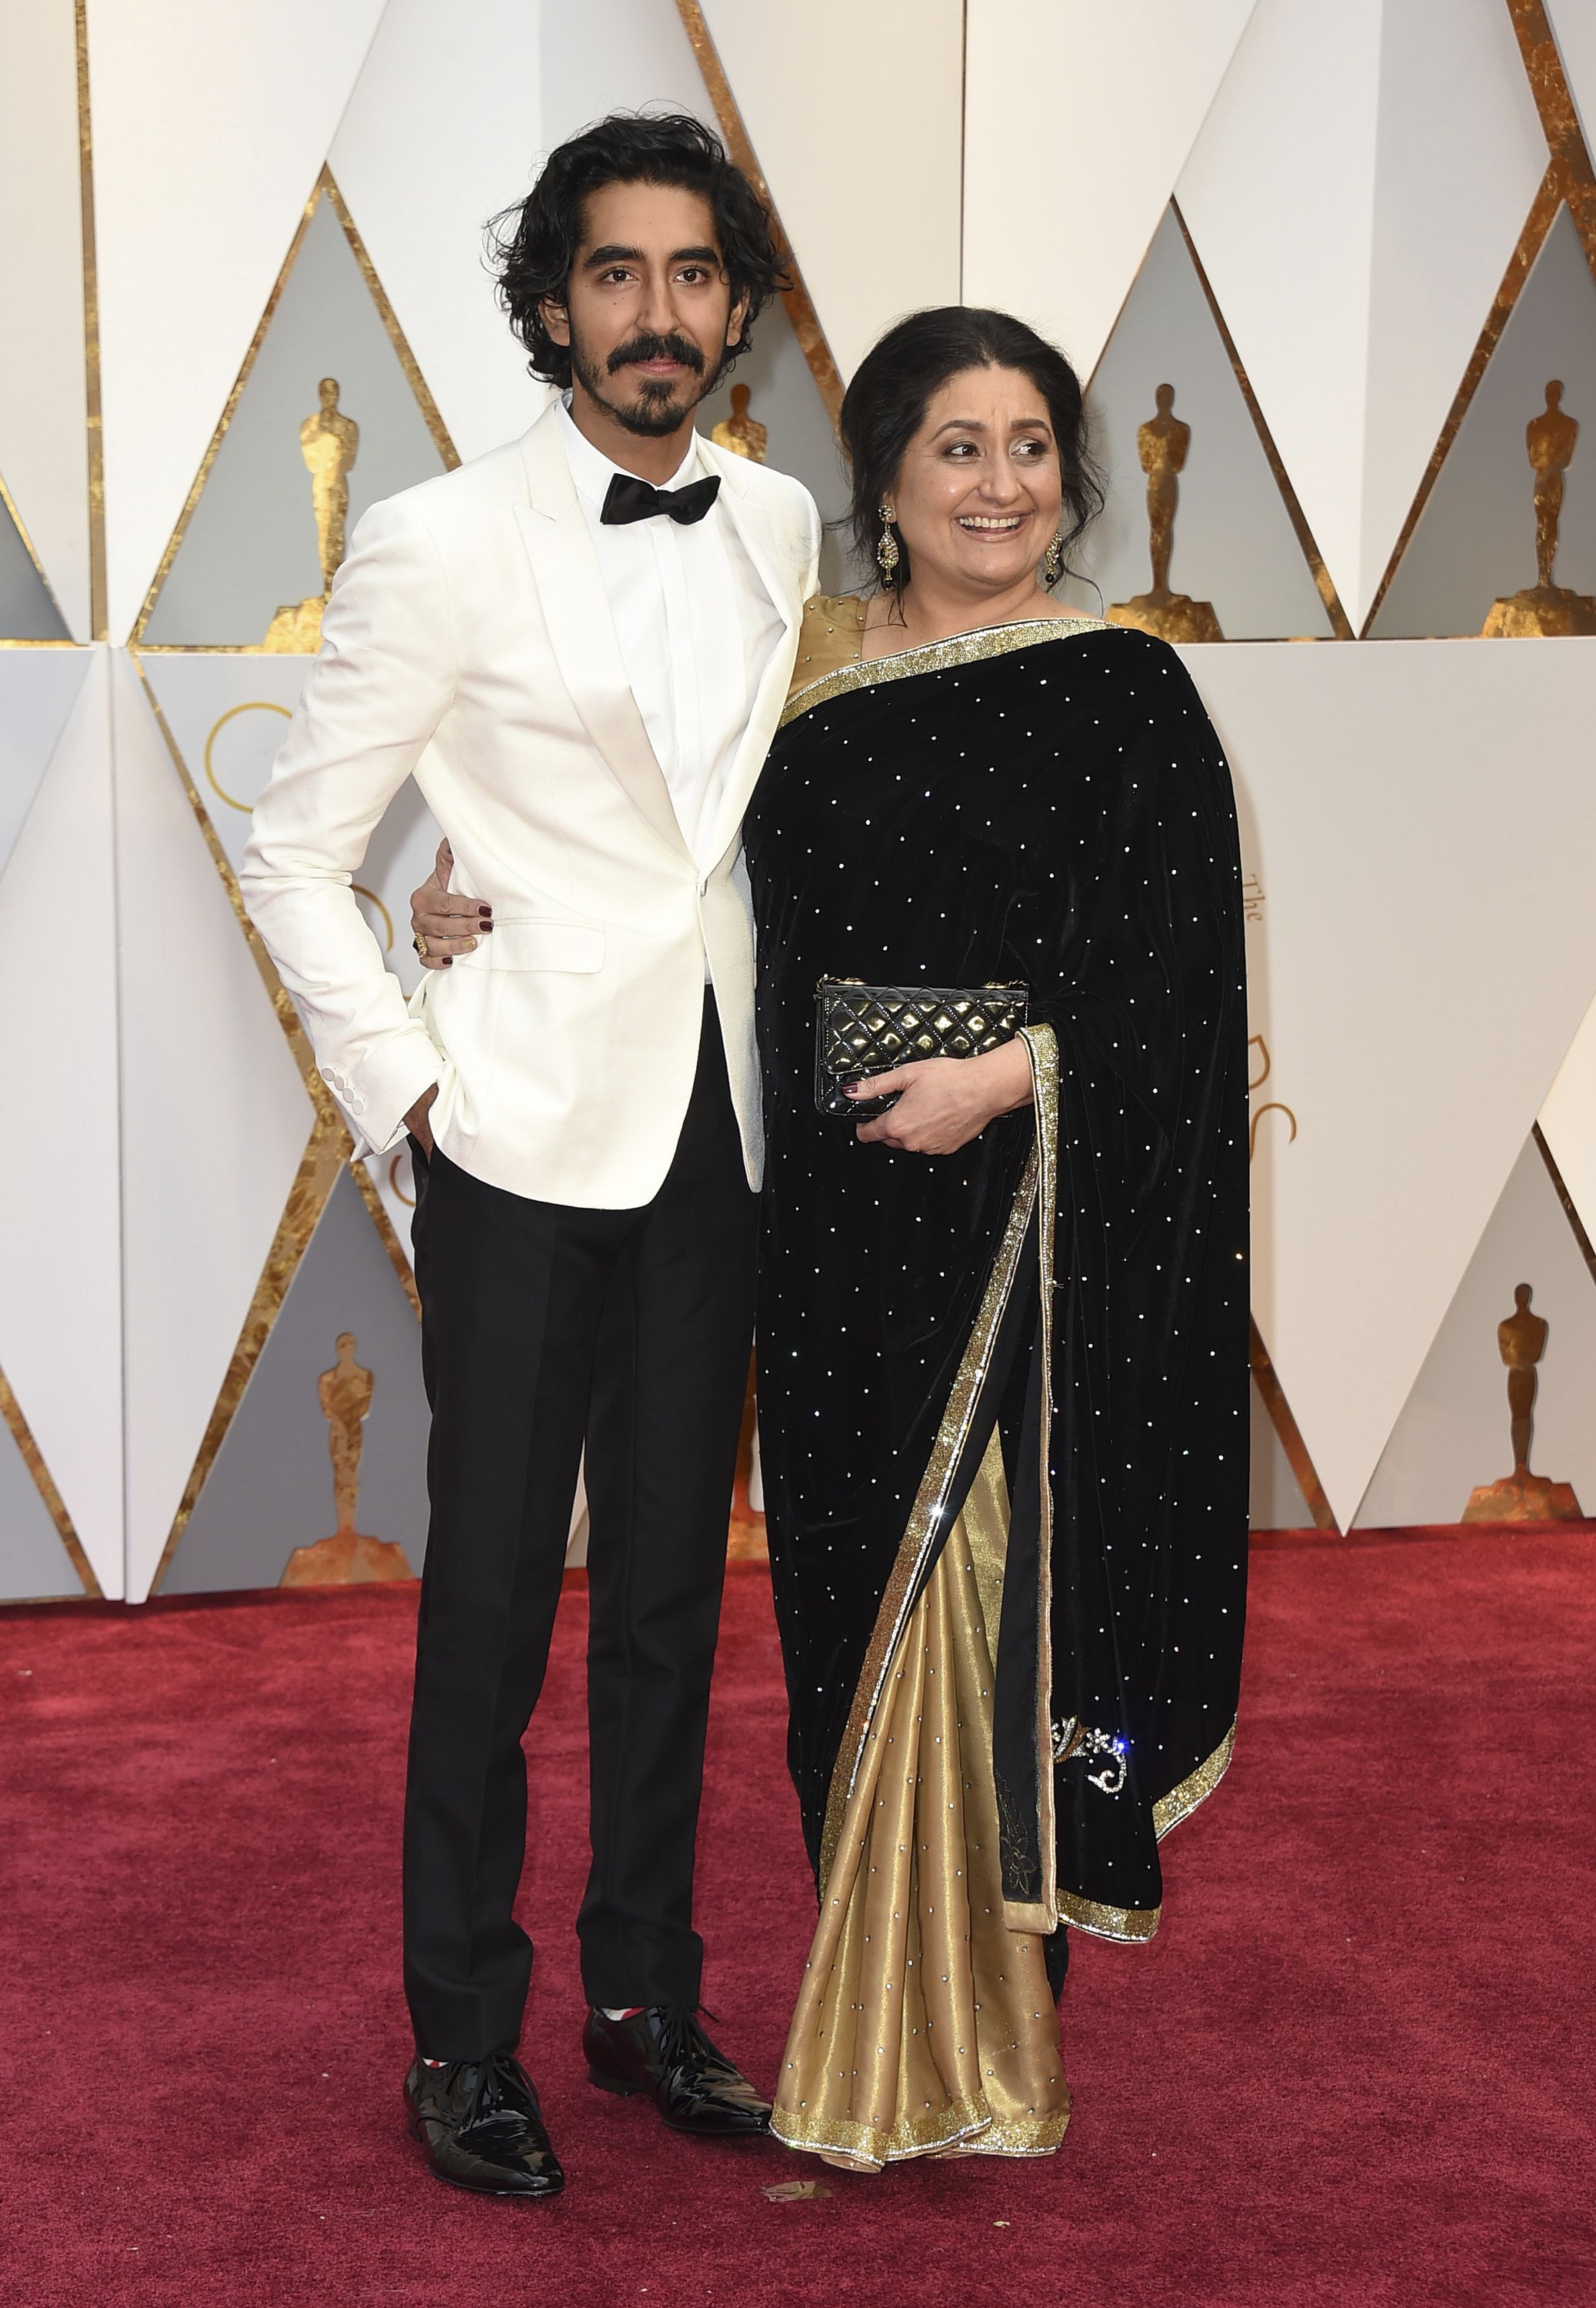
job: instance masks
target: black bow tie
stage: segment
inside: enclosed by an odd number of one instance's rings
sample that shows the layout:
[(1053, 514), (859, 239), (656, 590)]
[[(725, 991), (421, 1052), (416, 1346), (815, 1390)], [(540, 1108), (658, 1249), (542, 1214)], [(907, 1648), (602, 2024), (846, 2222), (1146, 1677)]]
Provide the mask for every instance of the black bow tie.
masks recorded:
[(691, 525), (701, 520), (708, 512), (720, 489), (720, 475), (710, 476), (676, 490), (660, 490), (642, 478), (619, 472), (611, 479), (600, 517), (605, 525), (628, 524), (662, 514), (681, 524)]

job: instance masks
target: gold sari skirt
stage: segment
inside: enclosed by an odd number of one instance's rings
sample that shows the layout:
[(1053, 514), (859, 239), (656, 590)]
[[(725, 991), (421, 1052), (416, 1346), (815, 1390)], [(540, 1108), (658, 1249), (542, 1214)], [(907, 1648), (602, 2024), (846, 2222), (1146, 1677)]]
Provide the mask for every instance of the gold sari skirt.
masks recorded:
[(995, 1434), (967, 1501), (903, 1631), (847, 1799), (784, 2061), (771, 2128), (786, 2143), (847, 2168), (877, 2172), (892, 2160), (950, 2154), (1046, 2155), (1059, 2148), (1071, 2108), (1040, 1935), (1005, 1926), (992, 1753), (993, 1673), (1009, 1509), (1000, 1450)]

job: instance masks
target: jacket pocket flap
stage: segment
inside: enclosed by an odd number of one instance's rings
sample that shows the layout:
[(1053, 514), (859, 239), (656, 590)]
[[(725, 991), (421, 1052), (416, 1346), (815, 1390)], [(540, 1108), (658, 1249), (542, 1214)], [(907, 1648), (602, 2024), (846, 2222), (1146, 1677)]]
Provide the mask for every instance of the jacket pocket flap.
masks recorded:
[(500, 969), (591, 974), (603, 969), (606, 934), (601, 929), (556, 920), (497, 919), (491, 934), (480, 940), (475, 954), (457, 956), (456, 966), (476, 966)]

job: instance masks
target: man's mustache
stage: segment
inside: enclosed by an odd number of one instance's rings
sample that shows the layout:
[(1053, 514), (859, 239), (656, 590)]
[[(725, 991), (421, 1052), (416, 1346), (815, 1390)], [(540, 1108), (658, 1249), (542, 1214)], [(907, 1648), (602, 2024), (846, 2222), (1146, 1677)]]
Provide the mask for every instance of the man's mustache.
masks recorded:
[(682, 336), (674, 333), (666, 335), (639, 334), (623, 343), (608, 357), (607, 368), (612, 376), (631, 363), (669, 358), (700, 375), (706, 365), (701, 349)]

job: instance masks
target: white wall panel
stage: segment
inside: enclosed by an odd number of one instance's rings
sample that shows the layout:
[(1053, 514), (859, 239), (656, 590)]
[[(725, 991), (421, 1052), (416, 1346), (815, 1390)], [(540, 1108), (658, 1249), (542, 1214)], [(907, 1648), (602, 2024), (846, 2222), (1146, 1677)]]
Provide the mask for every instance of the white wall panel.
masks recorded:
[(1312, 1529), (1313, 1518), (1256, 1383), (1249, 1388), (1249, 1528), (1254, 1531)]
[(0, 9), (0, 304), (9, 350), (0, 366), (0, 468), (74, 639), (89, 640), (90, 614), (89, 508), (77, 90), (73, 11), (68, 0), (31, 0), (31, 4)]
[[(969, 0), (966, 45), (964, 237), (964, 301), (1015, 311), (1061, 345), (1085, 378), (1094, 367), (1252, 10), (1255, 0), (1214, 0), (1201, 8), (1170, 9), (1165, 0), (1120, 0), (1110, 9), (1085, 0)], [(1043, 102), (1044, 142), (1030, 125), (1039, 99)]]
[(114, 698), (121, 925), (120, 977), (127, 1417), (127, 1596), (137, 1600), (147, 1593), (311, 1130), (313, 1111), (235, 913), (130, 659), (117, 657)]
[(4, 872), (92, 660), (89, 651), (15, 650), (0, 651), (0, 875)]
[(64, 641), (70, 638), (65, 624), (42, 575), (20, 524), (0, 497), (0, 641)]
[(1350, 615), (1359, 592), (1370, 251), (1372, 243), (1382, 0), (1344, 0), (1333, 8), (1291, 0), (1259, 0), (1178, 183), (1177, 198), (1315, 538)]
[[(0, 940), (10, 955), (31, 957), (0, 1011), (0, 1078), (13, 1089), (0, 1144), (0, 1361), (106, 1595), (123, 1593), (123, 1432), (116, 927), (108, 653), (100, 650), (76, 659), (53, 653), (56, 664), (76, 676), (77, 698), (0, 879)], [(58, 1580), (46, 1592), (70, 1592), (71, 1580)]]
[(1387, 564), (1546, 168), (1547, 146), (1504, 0), (1386, 0), (1381, 43), (1378, 126), (1369, 283), (1369, 327), (1360, 544), (1356, 590), (1348, 609), (1360, 624)]
[(1588, 700), (1596, 673), (1596, 642), (1553, 644), (1455, 642), (1293, 649), (1244, 644), (1186, 652), (1237, 773), (1245, 860), (1263, 893), (1248, 932), (1250, 1030), (1266, 1038), (1272, 1066), (1266, 1096), (1289, 1105), (1299, 1124), (1294, 1143), (1278, 1115), (1263, 1119), (1254, 1164), (1254, 1312), (1333, 1511), (1346, 1527), (1596, 985), (1596, 913), (1589, 900), (1589, 859), (1596, 841), (1596, 781), (1589, 777)]
[[(887, 324), (907, 311), (959, 302), (963, 9), (960, 0), (811, 0), (802, 11), (741, 0), (708, 0), (704, 15), (844, 380)], [(1032, 126), (1023, 165), (1027, 170), (1049, 165), (1051, 123), (1039, 134)]]
[(81, 1599), (85, 1589), (30, 1469), (8, 1427), (0, 1422), (0, 1604), (13, 1600)]
[(687, 112), (715, 127), (716, 115), (674, 0), (583, 0), (581, 6), (545, 5), (541, 32), (542, 147), (545, 151), (611, 110), (656, 108)]
[[(541, 143), (540, 8), (526, 0), (453, 0), (443, 28), (435, 0), (390, 0), (332, 145), (329, 164), (459, 454), (474, 456), (524, 431), (546, 395), (526, 374), (525, 357), (511, 337), (482, 263), (485, 220), (528, 191)], [(586, 25), (592, 12), (573, 7), (557, 12)]]
[(1547, 11), (1587, 145), (1596, 151), (1596, 8), (1592, 0), (1546, 0)]
[(1569, 1195), (1590, 1237), (1596, 1242), (1596, 1004), (1594, 1001), (1585, 1014), (1548, 1093), (1538, 1119)]
[(205, 0), (89, 0), (104, 414), (109, 633), (127, 633), (183, 506), (263, 310), (382, 13), (382, 0), (231, 0), (221, 9)]

